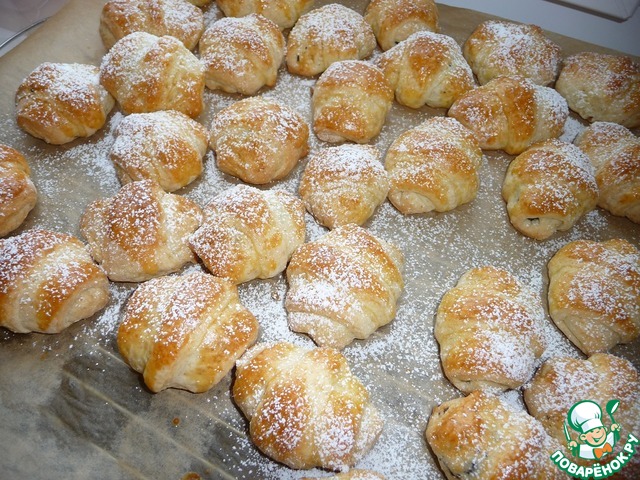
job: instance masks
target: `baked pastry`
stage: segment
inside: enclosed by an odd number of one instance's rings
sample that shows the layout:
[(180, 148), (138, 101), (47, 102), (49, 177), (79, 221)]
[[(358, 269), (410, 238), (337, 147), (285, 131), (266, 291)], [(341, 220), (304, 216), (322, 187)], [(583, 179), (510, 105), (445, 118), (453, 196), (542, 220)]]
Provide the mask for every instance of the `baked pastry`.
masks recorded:
[(31, 135), (48, 143), (58, 145), (70, 142), (79, 137), (88, 137), (104, 126), (109, 113), (115, 104), (115, 100), (100, 83), (98, 68), (93, 65), (53, 63), (46, 62), (40, 65), (27, 76), (19, 86), (16, 95), (16, 119), (19, 127)]
[(192, 4), (200, 7), (208, 5), (213, 0), (187, 0), (188, 2)]
[(384, 476), (376, 472), (370, 470), (358, 469), (350, 469), (346, 472), (342, 472), (332, 476), (328, 477), (302, 477), (302, 480), (309, 480), (318, 479), (322, 478), (326, 480), (385, 480)]
[(155, 112), (134, 114), (124, 117), (115, 129), (115, 139), (110, 151), (110, 157), (113, 162), (120, 181), (124, 184), (134, 181), (148, 179), (156, 181), (165, 191), (174, 191), (189, 184), (201, 174), (203, 169), (203, 158), (207, 151), (209, 134), (206, 128), (183, 113), (175, 111), (159, 111)]
[(619, 343), (630, 343), (640, 336), (640, 253), (635, 246), (623, 239), (613, 239), (603, 242), (581, 240), (568, 243), (555, 254), (548, 264), (549, 286), (548, 295), (550, 316), (561, 331), (581, 350), (588, 355), (609, 350)]
[(320, 77), (316, 83), (312, 93), (313, 125), (314, 131), (320, 140), (336, 143), (347, 140), (358, 143), (367, 143), (380, 132), (393, 102), (393, 90), (381, 70), (373, 65), (363, 61), (350, 60), (333, 63)]
[(483, 154), (472, 132), (452, 118), (440, 117), (432, 117), (416, 127), (401, 134), (391, 145), (387, 151), (385, 165), (390, 177), (391, 185), (388, 197), (392, 204), (403, 214), (425, 213), (434, 210), (440, 212), (449, 211), (475, 198), (479, 187), (479, 177), (478, 172), (482, 162)]
[(519, 232), (538, 240), (544, 240), (556, 232), (569, 230), (581, 217), (595, 208), (598, 197), (598, 188), (591, 163), (584, 153), (575, 145), (552, 139), (534, 145), (514, 159), (508, 167), (502, 188), (502, 195), (507, 204), (507, 209), (510, 221)]
[(127, 184), (112, 198), (95, 200), (87, 207), (81, 219), (80, 230), (89, 243), (92, 256), (105, 270), (112, 281), (139, 282), (176, 271), (189, 262), (196, 261), (188, 246), (187, 237), (199, 227), (203, 214), (197, 205), (187, 198), (164, 192), (158, 184), (151, 180), (143, 180)]
[(393, 89), (397, 102), (415, 109), (426, 105), (436, 108), (449, 108), (456, 99), (476, 86), (472, 71), (462, 55), (461, 49), (454, 39), (448, 36), (426, 31), (422, 31), (414, 34), (396, 46), (385, 52), (377, 59), (376, 64), (383, 72)]
[(253, 13), (262, 15), (277, 24), (280, 29), (284, 29), (293, 27), (301, 15), (309, 9), (313, 4), (315, 0), (215, 0), (218, 6), (227, 17), (243, 17)]
[(278, 70), (284, 59), (285, 51), (285, 38), (276, 24), (261, 15), (252, 14), (239, 18), (227, 17), (214, 22), (207, 28), (200, 41), (199, 52), (205, 67), (205, 83), (208, 88), (214, 90), (219, 89), (229, 93), (240, 93), (246, 95), (253, 95), (264, 86), (273, 87), (276, 83)]
[(308, 334), (318, 345), (341, 349), (356, 339), (366, 339), (378, 328), (389, 323), (395, 317), (397, 301), (404, 287), (402, 273), (404, 258), (401, 251), (394, 245), (376, 237), (353, 223), (336, 228), (318, 240), (303, 245), (294, 252), (286, 272), (289, 288), (285, 301), (289, 326), (294, 331)]
[(372, 0), (365, 9), (364, 19), (371, 25), (379, 45), (385, 51), (406, 39), (413, 34), (420, 31), (438, 32), (439, 28), (438, 21), (438, 10), (434, 0)]
[(0, 238), (19, 227), (24, 221), (37, 202), (37, 190), (30, 177), (31, 172), (26, 160), (21, 153), (6, 145), (0, 143)]
[(263, 184), (286, 177), (297, 164), (309, 151), (309, 127), (302, 117), (294, 110), (273, 100), (260, 97), (250, 97), (237, 102), (218, 112), (212, 121), (210, 137), (210, 146), (215, 151), (218, 168), (225, 173), (239, 178), (245, 182), (255, 184)]
[(475, 391), (466, 397), (453, 399), (434, 408), (426, 429), (426, 439), (435, 454), (444, 473), (449, 480), (493, 479), (528, 480), (568, 479), (567, 475), (554, 464), (550, 457), (553, 453), (561, 448), (561, 444), (546, 433), (540, 422), (523, 411), (519, 410), (500, 398), (482, 391)]
[(554, 82), (559, 72), (562, 59), (562, 50), (557, 44), (546, 37), (542, 29), (538, 25), (524, 24), (495, 20), (489, 20), (480, 24), (462, 46), (463, 53), (481, 85), (485, 84), (496, 77), (517, 75), (527, 78), (534, 83), (540, 85), (547, 85)]
[(338, 146), (326, 148), (316, 152), (308, 161), (300, 181), (299, 192), (307, 210), (321, 224), (331, 229), (341, 225), (352, 223), (362, 225), (385, 199), (389, 188), (389, 181), (387, 173), (379, 160), (380, 154), (378, 148), (368, 145), (345, 144)]
[(83, 243), (73, 236), (45, 230), (33, 229), (12, 237), (0, 240), (0, 325), (14, 332), (21, 333), (37, 332), (44, 333), (58, 333), (77, 321), (90, 317), (107, 305), (109, 298), (109, 282), (103, 270), (93, 262)]
[(304, 76), (313, 76), (324, 72), (332, 63), (344, 60), (359, 60), (368, 57), (376, 47), (376, 39), (371, 27), (360, 14), (349, 8), (339, 4), (333, 3), (314, 10), (301, 16), (289, 34), (287, 45), (286, 61), (289, 72)]
[(590, 52), (583, 52), (564, 59), (563, 65), (555, 85), (556, 90), (566, 99), (570, 108), (586, 120), (591, 122), (598, 121), (615, 122), (632, 129), (640, 126), (640, 65), (627, 56), (619, 56)]
[(640, 139), (626, 128), (618, 124), (607, 122), (595, 122), (576, 137), (574, 142), (590, 159), (595, 171), (595, 176), (599, 189), (598, 205), (614, 215), (625, 216), (635, 223), (640, 223)]
[(371, 404), (367, 390), (351, 372), (344, 356), (331, 348), (320, 348), (308, 349), (284, 342), (275, 344), (258, 344), (247, 352), (236, 364), (236, 377), (232, 389), (233, 399), (249, 421), (249, 429), (252, 441), (267, 456), (292, 468), (303, 469), (318, 467), (334, 470), (341, 470), (354, 465), (373, 446), (382, 430), (383, 423), (376, 408)]
[(305, 242), (304, 206), (298, 198), (283, 191), (263, 191), (246, 185), (237, 185), (216, 196), (205, 208), (205, 219), (202, 226), (189, 238), (190, 246), (211, 273), (219, 277), (225, 277), (238, 284), (257, 278), (269, 278), (279, 274), (284, 270), (294, 250)]
[(117, 41), (131, 33), (140, 31), (145, 32), (158, 36), (170, 35), (181, 41), (187, 49), (192, 50), (197, 46), (198, 41), (204, 30), (204, 15), (202, 10), (185, 0), (109, 0), (104, 6), (101, 13), (99, 31), (103, 43), (108, 51)]
[(461, 277), (456, 286), (448, 291), (442, 299), (437, 311), (434, 334), (440, 346), (440, 353), (444, 374), (462, 392), (469, 393), (475, 390), (485, 390), (495, 394), (505, 390), (518, 388), (530, 379), (534, 372), (537, 361), (545, 351), (546, 343), (543, 334), (545, 316), (540, 298), (510, 273), (502, 269), (494, 267), (481, 267), (469, 270)]
[(102, 59), (100, 70), (100, 82), (116, 99), (124, 113), (142, 113), (163, 110), (177, 110), (191, 117), (196, 117), (203, 111), (204, 77), (204, 68), (201, 62), (176, 38), (169, 36), (160, 37), (144, 32), (134, 32), (119, 40)]
[(473, 131), (482, 149), (493, 150), (503, 149), (506, 153), (516, 155), (521, 153), (534, 143), (561, 135), (568, 115), (568, 108), (565, 100), (554, 90), (547, 87), (536, 85), (522, 77), (499, 77), (482, 86), (468, 92), (457, 99), (448, 111), (448, 116), (455, 118), (468, 128)]
[(230, 282), (201, 272), (195, 272), (177, 276), (166, 276), (153, 279), (140, 285), (127, 301), (117, 336), (118, 348), (127, 363), (135, 370), (143, 374), (144, 382), (153, 393), (168, 388), (185, 389), (195, 393), (204, 392), (220, 381), (232, 368), (235, 362), (257, 338), (259, 326), (255, 316), (241, 304), (236, 286)]

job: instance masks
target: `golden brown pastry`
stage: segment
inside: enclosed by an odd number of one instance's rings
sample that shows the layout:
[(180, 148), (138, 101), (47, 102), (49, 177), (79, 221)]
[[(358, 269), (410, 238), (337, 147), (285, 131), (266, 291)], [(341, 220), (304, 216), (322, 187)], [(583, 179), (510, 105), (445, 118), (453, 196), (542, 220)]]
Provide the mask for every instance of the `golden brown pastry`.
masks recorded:
[(609, 350), (619, 343), (630, 343), (640, 336), (640, 253), (637, 248), (625, 240), (613, 239), (603, 242), (581, 240), (568, 243), (555, 254), (548, 264), (549, 286), (548, 295), (550, 316), (561, 331), (581, 350), (588, 355)]
[(103, 270), (93, 262), (84, 244), (72, 235), (36, 229), (26, 231), (20, 235), (0, 240), (0, 325), (14, 332), (21, 333), (37, 332), (44, 333), (58, 333), (73, 323), (91, 316), (103, 308), (109, 301), (109, 282)]
[(390, 177), (391, 185), (388, 197), (392, 204), (403, 214), (410, 214), (428, 212), (434, 210), (442, 212), (451, 210), (474, 199), (479, 188), (479, 177), (478, 172), (482, 162), (483, 154), (471, 131), (452, 118), (432, 117), (416, 127), (401, 134), (391, 145), (387, 151), (385, 165)]
[(585, 154), (574, 145), (552, 139), (534, 145), (514, 159), (509, 166), (503, 183), (502, 192), (503, 199), (507, 202), (507, 209), (510, 221), (519, 232), (538, 240), (544, 240), (556, 232), (569, 230), (581, 217), (595, 208), (598, 197), (598, 188), (594, 175), (593, 168)]
[(213, 0), (186, 0), (190, 3), (197, 6), (201, 7), (209, 4)]
[(113, 162), (120, 181), (124, 184), (145, 179), (155, 180), (165, 191), (174, 191), (189, 184), (201, 174), (203, 169), (203, 158), (206, 153), (208, 144), (208, 132), (205, 127), (181, 112), (173, 111), (158, 111), (148, 113), (132, 114), (121, 120), (115, 131), (115, 140), (110, 151), (110, 157)]
[(629, 128), (635, 128), (640, 126), (640, 65), (627, 56), (619, 56), (590, 52), (584, 52), (565, 58), (555, 86), (556, 90), (567, 100), (569, 107), (583, 118), (591, 122), (598, 121), (615, 122)]
[(164, 192), (158, 184), (151, 180), (144, 180), (125, 184), (113, 198), (96, 200), (87, 207), (82, 217), (80, 228), (90, 247), (92, 257), (103, 267), (112, 281), (139, 282), (176, 271), (189, 262), (196, 261), (187, 244), (187, 237), (199, 227), (202, 217), (202, 213), (199, 207), (189, 199), (176, 195)]
[(457, 99), (448, 111), (448, 116), (455, 118), (468, 128), (473, 131), (482, 149), (493, 150), (503, 150), (509, 154), (520, 154), (534, 143), (561, 135), (568, 115), (568, 108), (565, 100), (554, 89), (534, 84), (522, 77), (499, 77), (482, 86), (468, 92)]
[(205, 208), (205, 219), (202, 226), (189, 238), (190, 246), (211, 273), (219, 277), (225, 277), (238, 284), (257, 278), (269, 278), (279, 274), (284, 270), (294, 250), (305, 242), (304, 206), (298, 198), (283, 191), (264, 191), (245, 185), (238, 185), (217, 195)]
[(331, 229), (341, 225), (351, 223), (362, 225), (385, 199), (389, 188), (389, 181), (387, 173), (379, 160), (380, 154), (378, 148), (368, 145), (343, 144), (339, 146), (326, 148), (315, 153), (309, 160), (300, 180), (299, 193), (307, 209), (319, 223)]
[(590, 159), (595, 171), (595, 176), (599, 189), (598, 205), (615, 215), (625, 216), (635, 223), (640, 223), (640, 138), (636, 136), (626, 128), (618, 124), (609, 122), (596, 122), (587, 128), (573, 141)]
[(37, 202), (37, 190), (30, 177), (31, 172), (26, 160), (21, 153), (6, 145), (0, 143), (0, 238), (19, 227), (24, 221)]
[(417, 32), (422, 31), (438, 32), (438, 10), (434, 0), (371, 0), (365, 11), (364, 18), (371, 26), (381, 48), (385, 51), (393, 47)]
[(216, 0), (217, 5), (224, 13), (227, 17), (242, 17), (253, 13), (262, 15), (277, 24), (280, 29), (284, 29), (293, 27), (300, 16), (310, 8), (313, 4), (315, 0)]
[(302, 117), (294, 110), (273, 100), (260, 97), (250, 97), (237, 102), (218, 112), (212, 122), (210, 137), (210, 146), (215, 151), (218, 168), (225, 173), (235, 176), (248, 183), (263, 184), (286, 177), (297, 164), (308, 152), (309, 127)]
[(527, 78), (534, 83), (540, 85), (547, 85), (554, 82), (559, 72), (562, 59), (562, 53), (561, 48), (547, 37), (539, 26), (495, 20), (489, 20), (480, 24), (466, 41), (463, 46), (463, 53), (482, 86), (497, 77), (517, 75)]
[(108, 51), (117, 41), (131, 33), (141, 31), (158, 36), (169, 35), (179, 39), (189, 51), (195, 48), (204, 29), (204, 15), (202, 10), (185, 0), (110, 0), (104, 6), (101, 13), (99, 31), (103, 43)]
[(286, 272), (289, 288), (285, 301), (289, 326), (294, 331), (307, 334), (319, 345), (341, 349), (356, 339), (366, 339), (378, 328), (389, 323), (395, 317), (397, 301), (404, 287), (402, 272), (404, 261), (402, 253), (396, 246), (376, 237), (363, 228), (353, 224), (338, 227), (316, 241), (305, 244), (295, 251)]
[(466, 397), (453, 399), (434, 408), (426, 429), (426, 438), (448, 480), (483, 479), (535, 480), (544, 480), (569, 479), (549, 458), (556, 450), (561, 449), (560, 443), (546, 433), (540, 422), (523, 411), (519, 410), (497, 397), (482, 391), (475, 391)]
[(349, 60), (334, 63), (322, 74), (316, 83), (312, 93), (313, 123), (314, 131), (320, 140), (336, 143), (347, 140), (358, 143), (367, 143), (379, 134), (393, 102), (393, 90), (381, 70), (373, 65), (363, 61)]
[(264, 86), (273, 87), (276, 83), (278, 70), (283, 61), (285, 53), (285, 38), (276, 24), (261, 15), (251, 14), (242, 18), (225, 17), (208, 26), (200, 41), (199, 49), (200, 57), (205, 67), (205, 83), (208, 88), (214, 90), (219, 89), (229, 93), (240, 93), (246, 95), (253, 95)]
[(236, 378), (232, 388), (233, 399), (249, 421), (249, 429), (252, 441), (267, 456), (292, 468), (303, 469), (318, 467), (334, 470), (342, 470), (355, 464), (373, 446), (382, 430), (383, 423), (376, 408), (371, 404), (367, 390), (351, 372), (345, 358), (336, 350), (328, 348), (318, 348), (308, 349), (287, 343), (267, 344), (262, 343), (252, 348), (237, 362)]
[(286, 61), (289, 72), (305, 76), (313, 76), (324, 72), (332, 63), (345, 60), (359, 60), (368, 57), (376, 47), (376, 39), (371, 27), (360, 14), (349, 8), (339, 4), (333, 3), (314, 10), (306, 14), (302, 15), (289, 34), (287, 46)]
[(119, 350), (127, 363), (135, 370), (143, 374), (144, 382), (153, 393), (168, 388), (185, 389), (195, 393), (204, 392), (220, 381), (232, 368), (235, 362), (257, 338), (259, 326), (253, 314), (241, 304), (236, 286), (230, 282), (201, 272), (195, 272), (177, 276), (166, 276), (153, 279), (139, 286), (129, 299), (125, 307), (117, 338)]
[(92, 65), (53, 63), (46, 62), (36, 68), (21, 82), (16, 94), (16, 119), (19, 126), (29, 134), (48, 143), (58, 145), (70, 142), (79, 137), (89, 137), (105, 124), (107, 116), (115, 104), (115, 100), (100, 83), (98, 68)]
[(433, 32), (423, 31), (414, 34), (404, 41), (381, 55), (376, 62), (394, 90), (396, 100), (401, 104), (415, 109), (426, 105), (437, 108), (449, 108), (456, 99), (476, 86), (472, 71), (462, 55), (461, 49), (453, 38)]
[(100, 83), (115, 97), (124, 113), (142, 113), (163, 110), (177, 110), (193, 118), (198, 116), (203, 111), (204, 77), (204, 68), (201, 62), (176, 38), (169, 36), (160, 37), (144, 32), (134, 32), (119, 40), (103, 58), (100, 68)]
[(325, 480), (385, 480), (384, 476), (376, 472), (370, 470), (358, 469), (350, 469), (346, 472), (342, 472), (332, 476), (328, 477), (304, 477), (300, 480), (310, 480), (323, 478)]

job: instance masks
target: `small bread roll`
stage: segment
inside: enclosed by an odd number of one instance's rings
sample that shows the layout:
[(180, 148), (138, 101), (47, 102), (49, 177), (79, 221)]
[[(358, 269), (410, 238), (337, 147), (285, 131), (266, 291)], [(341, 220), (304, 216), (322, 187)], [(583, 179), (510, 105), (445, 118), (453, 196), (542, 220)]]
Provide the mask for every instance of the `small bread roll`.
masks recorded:
[(18, 124), (25, 132), (48, 143), (58, 145), (70, 142), (79, 137), (89, 137), (103, 126), (109, 113), (115, 104), (115, 100), (100, 83), (98, 68), (92, 65), (51, 63), (46, 62), (40, 65), (23, 80), (16, 93), (16, 119)]
[(542, 29), (538, 25), (522, 24), (505, 21), (489, 20), (480, 24), (466, 41), (463, 46), (463, 53), (482, 86), (497, 77), (518, 75), (527, 78), (534, 83), (540, 85), (548, 85), (555, 81), (559, 71), (562, 58), (562, 52), (559, 46), (546, 37)]
[(219, 89), (229, 93), (240, 93), (246, 95), (253, 95), (264, 86), (273, 87), (276, 83), (278, 70), (283, 61), (285, 53), (285, 38), (276, 24), (261, 15), (252, 14), (241, 18), (223, 18), (213, 23), (207, 28), (200, 41), (199, 52), (205, 68), (205, 83), (208, 88), (214, 90)]
[(318, 467), (333, 470), (345, 470), (359, 461), (375, 443), (383, 428), (383, 422), (377, 410), (370, 401), (368, 392), (357, 377), (352, 374), (344, 356), (331, 348), (318, 348), (308, 349), (284, 342), (275, 344), (258, 344), (237, 361), (236, 377), (232, 389), (233, 399), (249, 421), (249, 430), (252, 442), (267, 456), (292, 468), (307, 469)]
[(158, 184), (150, 180), (145, 180), (125, 184), (113, 198), (97, 200), (88, 205), (81, 219), (80, 230), (89, 243), (92, 256), (105, 270), (112, 281), (139, 282), (176, 271), (189, 262), (196, 261), (187, 244), (187, 237), (200, 226), (202, 213), (199, 207), (189, 199), (176, 195), (164, 192)]
[(574, 142), (590, 159), (595, 171), (595, 176), (599, 189), (598, 205), (614, 215), (625, 216), (635, 223), (640, 223), (640, 139), (626, 128), (616, 123), (604, 122), (595, 122), (575, 138)]
[(216, 0), (217, 5), (227, 17), (243, 17), (254, 13), (264, 16), (279, 26), (280, 29), (285, 29), (293, 27), (301, 15), (313, 6), (314, 0)]
[(512, 161), (507, 170), (502, 189), (502, 197), (506, 201), (510, 222), (519, 232), (538, 240), (544, 240), (556, 232), (569, 230), (581, 217), (595, 208), (598, 197), (598, 188), (591, 163), (584, 153), (574, 145), (553, 139), (534, 145)]
[(203, 158), (206, 153), (208, 144), (208, 132), (204, 126), (182, 113), (175, 111), (160, 111), (147, 113), (133, 114), (126, 117), (118, 124), (114, 134), (115, 140), (110, 151), (110, 157), (113, 162), (120, 181), (125, 184), (135, 181), (148, 179), (156, 181), (165, 191), (174, 191), (189, 184), (201, 174), (203, 169)]
[(160, 37), (144, 32), (134, 32), (119, 40), (103, 58), (100, 68), (100, 82), (115, 97), (124, 113), (142, 113), (163, 110), (177, 110), (193, 118), (198, 116), (203, 111), (204, 77), (204, 68), (201, 62), (176, 38), (169, 36)]
[(93, 262), (84, 244), (74, 236), (43, 230), (29, 230), (19, 235), (0, 240), (0, 325), (14, 332), (21, 333), (37, 332), (44, 333), (58, 333), (72, 324), (82, 319), (88, 318), (107, 305), (109, 298), (109, 283), (104, 271)]
[(640, 65), (627, 56), (618, 56), (589, 52), (583, 52), (564, 59), (563, 65), (555, 85), (556, 90), (567, 100), (569, 107), (583, 118), (590, 122), (601, 121), (618, 123), (628, 128), (632, 129), (640, 126)]
[(264, 184), (286, 177), (297, 164), (309, 151), (309, 127), (302, 117), (294, 110), (273, 100), (260, 97), (250, 97), (237, 102), (218, 112), (212, 121), (210, 137), (210, 146), (215, 151), (218, 168), (225, 173), (239, 178), (245, 182), (253, 184)]
[(21, 153), (8, 146), (0, 143), (0, 237), (3, 237), (20, 226), (37, 203), (37, 190), (30, 177), (31, 172), (26, 160)]
[(350, 223), (361, 225), (372, 215), (377, 207), (385, 200), (389, 187), (388, 176), (380, 161), (380, 153), (376, 146), (345, 144), (340, 146), (326, 148), (315, 153), (309, 160), (300, 181), (299, 193), (307, 209), (320, 224), (332, 229), (338, 226)]
[(158, 36), (170, 35), (181, 41), (187, 49), (194, 50), (204, 29), (204, 16), (203, 11), (185, 0), (110, 0), (104, 6), (101, 13), (99, 31), (103, 43), (108, 51), (117, 41), (131, 33), (140, 31), (145, 32)]
[(462, 55), (460, 48), (454, 39), (448, 36), (426, 31), (414, 34), (404, 41), (381, 55), (376, 62), (394, 90), (396, 100), (401, 104), (415, 109), (426, 105), (436, 108), (449, 108), (456, 99), (476, 86), (472, 71)]
[(438, 32), (438, 10), (434, 0), (372, 0), (366, 8), (364, 18), (371, 26), (381, 48), (385, 51), (393, 47), (417, 32), (422, 31)]
[(190, 246), (211, 273), (219, 277), (225, 277), (237, 284), (258, 278), (271, 278), (284, 270), (294, 250), (305, 242), (304, 208), (302, 201), (290, 194), (282, 191), (264, 191), (245, 185), (238, 185), (218, 195), (205, 208), (205, 219), (202, 226), (190, 237)]
[(385, 167), (389, 174), (391, 185), (388, 196), (392, 204), (403, 214), (425, 213), (434, 210), (440, 212), (449, 211), (475, 198), (479, 187), (479, 177), (478, 172), (482, 162), (483, 154), (471, 131), (454, 119), (442, 117), (432, 117), (416, 127), (401, 134), (388, 149), (385, 160)]
[(548, 263), (549, 285), (548, 295), (550, 316), (561, 331), (581, 350), (588, 355), (609, 350), (618, 344), (632, 342), (640, 336), (640, 253), (635, 246), (623, 239), (614, 239), (603, 242), (582, 240), (569, 243), (560, 249)]
[(288, 37), (286, 61), (289, 72), (305, 76), (313, 76), (324, 72), (332, 63), (344, 60), (359, 60), (368, 57), (376, 47), (376, 39), (371, 27), (360, 14), (342, 5), (333, 3), (314, 10), (302, 16), (291, 31)]
[(393, 90), (381, 70), (373, 65), (363, 61), (352, 60), (333, 63), (319, 78), (313, 90), (312, 101), (314, 131), (320, 140), (336, 143), (347, 140), (358, 143), (367, 143), (379, 134), (393, 102)]

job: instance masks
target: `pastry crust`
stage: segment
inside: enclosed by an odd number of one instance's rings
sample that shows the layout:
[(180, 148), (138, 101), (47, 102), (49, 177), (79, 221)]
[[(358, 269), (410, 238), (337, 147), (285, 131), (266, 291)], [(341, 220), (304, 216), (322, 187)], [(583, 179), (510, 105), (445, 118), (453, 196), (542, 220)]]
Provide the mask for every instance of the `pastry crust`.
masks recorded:
[(568, 243), (555, 254), (548, 264), (549, 284), (548, 296), (550, 316), (561, 331), (581, 350), (588, 355), (609, 350), (619, 343), (630, 343), (640, 336), (640, 253), (637, 248), (625, 240), (613, 239), (603, 242), (581, 240)]
[(0, 238), (18, 228), (24, 221), (37, 202), (37, 190), (30, 177), (31, 172), (26, 160), (20, 152), (4, 144), (0, 144)]
[(249, 421), (249, 429), (252, 441), (261, 451), (271, 458), (295, 469), (306, 469), (318, 467), (334, 470), (343, 470), (359, 461), (375, 443), (382, 430), (383, 422), (374, 406), (370, 402), (368, 392), (359, 380), (351, 373), (345, 357), (331, 348), (318, 348), (308, 349), (284, 342), (275, 344), (259, 344), (252, 348), (237, 362), (236, 377), (232, 391), (233, 399)]
[(145, 180), (125, 184), (113, 198), (96, 200), (87, 207), (81, 219), (80, 230), (89, 243), (92, 256), (105, 270), (112, 281), (137, 282), (170, 273), (178, 270), (187, 263), (196, 261), (187, 244), (187, 237), (197, 229), (201, 222), (202, 213), (199, 207), (189, 199), (176, 195), (164, 192), (158, 184), (150, 180)]
[(294, 331), (307, 334), (319, 345), (342, 349), (356, 338), (365, 340), (378, 328), (389, 323), (395, 318), (397, 301), (404, 287), (402, 273), (404, 258), (401, 251), (392, 244), (378, 238), (357, 225), (349, 224), (338, 227), (316, 241), (305, 244), (296, 250), (286, 271), (289, 288), (285, 301), (289, 326)]
[(388, 176), (380, 161), (380, 153), (376, 146), (345, 144), (339, 146), (326, 148), (317, 152), (309, 159), (300, 181), (299, 192), (307, 210), (320, 224), (332, 229), (338, 226), (351, 223), (361, 225), (373, 214), (375, 210), (385, 199), (390, 186)]
[(483, 154), (471, 131), (452, 118), (432, 117), (416, 127), (401, 134), (391, 145), (387, 151), (385, 165), (390, 177), (391, 185), (388, 196), (392, 204), (403, 214), (425, 213), (434, 210), (440, 212), (448, 211), (473, 200), (476, 196), (479, 186), (479, 178), (478, 171), (482, 162)]
[(23, 80), (16, 93), (16, 119), (19, 126), (29, 134), (48, 143), (58, 145), (68, 143), (79, 137), (88, 137), (104, 126), (108, 115), (116, 101), (100, 83), (98, 68), (92, 65), (53, 63), (46, 62), (40, 65)]
[(167, 276), (153, 279), (139, 286), (129, 299), (125, 307), (117, 338), (119, 351), (129, 365), (135, 370), (143, 374), (144, 382), (153, 393), (168, 388), (180, 388), (196, 393), (207, 391), (221, 380), (232, 368), (235, 362), (257, 338), (259, 326), (255, 316), (241, 304), (236, 286), (230, 282), (201, 272), (195, 272), (177, 276)]
[(224, 13), (228, 17), (243, 17), (253, 13), (262, 15), (277, 24), (280, 29), (292, 28), (296, 23), (301, 15), (307, 11), (313, 4), (315, 0), (216, 0), (217, 5)]
[(26, 231), (20, 235), (0, 240), (0, 325), (14, 332), (21, 333), (37, 332), (50, 334), (59, 332), (78, 321), (92, 316), (106, 305), (109, 299), (109, 283), (104, 271), (94, 263), (82, 242), (76, 238), (66, 234), (37, 229)]

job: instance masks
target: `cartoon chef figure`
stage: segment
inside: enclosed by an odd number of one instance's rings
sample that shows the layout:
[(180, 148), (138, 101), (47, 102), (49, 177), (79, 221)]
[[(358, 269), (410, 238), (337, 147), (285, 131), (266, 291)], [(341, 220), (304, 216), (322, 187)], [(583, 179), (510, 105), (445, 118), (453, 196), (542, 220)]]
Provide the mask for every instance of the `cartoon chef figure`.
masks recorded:
[(568, 445), (574, 455), (584, 459), (591, 459), (598, 460), (604, 456), (612, 452), (613, 448), (620, 437), (619, 428), (621, 427), (616, 423), (612, 423), (609, 432), (602, 422), (602, 409), (596, 402), (589, 400), (579, 402), (572, 406), (567, 415), (569, 425), (575, 430), (580, 433), (579, 438), (582, 443), (579, 444), (568, 436), (568, 431), (564, 431), (569, 443)]

